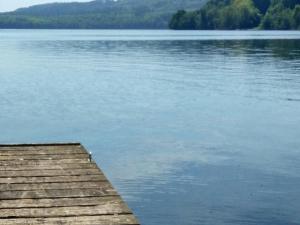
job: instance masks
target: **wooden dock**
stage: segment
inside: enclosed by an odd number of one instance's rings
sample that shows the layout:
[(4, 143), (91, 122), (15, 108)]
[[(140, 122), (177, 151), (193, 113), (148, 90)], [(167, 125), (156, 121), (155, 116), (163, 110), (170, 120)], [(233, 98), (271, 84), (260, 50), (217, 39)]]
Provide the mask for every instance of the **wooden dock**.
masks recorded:
[(89, 154), (82, 145), (76, 143), (72, 144), (14, 145), (0, 145), (0, 225), (112, 225), (139, 225), (138, 221), (99, 168), (94, 162), (89, 160)]

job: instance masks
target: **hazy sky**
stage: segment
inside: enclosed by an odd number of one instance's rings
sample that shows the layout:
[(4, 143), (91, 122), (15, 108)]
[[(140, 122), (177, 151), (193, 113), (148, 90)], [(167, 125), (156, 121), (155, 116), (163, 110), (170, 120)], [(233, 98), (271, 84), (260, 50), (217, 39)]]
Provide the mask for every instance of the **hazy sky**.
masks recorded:
[(92, 0), (0, 0), (0, 12), (11, 11), (21, 7), (25, 7), (37, 4), (49, 3), (54, 2), (75, 2), (73, 1), (82, 2), (87, 2)]

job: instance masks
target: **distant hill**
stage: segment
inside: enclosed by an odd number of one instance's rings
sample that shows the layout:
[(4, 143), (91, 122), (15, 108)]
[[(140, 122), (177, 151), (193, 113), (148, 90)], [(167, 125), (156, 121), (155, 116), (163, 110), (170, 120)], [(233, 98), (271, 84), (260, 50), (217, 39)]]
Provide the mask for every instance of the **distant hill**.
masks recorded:
[(277, 30), (300, 29), (300, 0), (211, 0), (199, 10), (191, 11), (179, 10), (172, 18), (169, 25), (171, 29), (221, 29), (225, 30), (238, 29), (258, 29)]
[(94, 0), (96, 1), (81, 3), (57, 3), (38, 5), (27, 8), (22, 8), (10, 13), (0, 13), (0, 28), (55, 28), (59, 29), (68, 28), (80, 29), (123, 28), (142, 28), (146, 29), (157, 28), (168, 28), (168, 23), (174, 13), (175, 12), (180, 9), (191, 10), (195, 10), (201, 7), (207, 0)]

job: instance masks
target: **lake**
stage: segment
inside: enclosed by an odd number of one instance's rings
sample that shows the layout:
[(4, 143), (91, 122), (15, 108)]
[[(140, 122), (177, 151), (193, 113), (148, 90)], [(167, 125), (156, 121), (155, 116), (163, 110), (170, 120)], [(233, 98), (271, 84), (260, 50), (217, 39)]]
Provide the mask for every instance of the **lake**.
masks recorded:
[(93, 154), (94, 158), (133, 210), (143, 225), (300, 225), (300, 32), (292, 31), (236, 31), (232, 32), (218, 31), (112, 30), (0, 30), (0, 143), (64, 142), (81, 141)]

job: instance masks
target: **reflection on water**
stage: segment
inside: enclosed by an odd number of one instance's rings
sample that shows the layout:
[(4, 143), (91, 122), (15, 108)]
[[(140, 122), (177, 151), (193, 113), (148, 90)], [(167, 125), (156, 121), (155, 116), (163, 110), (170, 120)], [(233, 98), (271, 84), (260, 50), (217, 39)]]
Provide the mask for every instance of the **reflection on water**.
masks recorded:
[(300, 206), (300, 138), (300, 32), (235, 32), (233, 36), (226, 32), (120, 31), (2, 31), (0, 33), (0, 110), (0, 142), (36, 142), (81, 141), (94, 152), (95, 158), (134, 211), (145, 225), (163, 224), (168, 225), (255, 224), (290, 225), (300, 224), (299, 210)]

